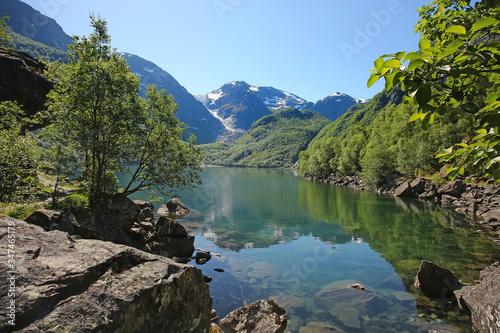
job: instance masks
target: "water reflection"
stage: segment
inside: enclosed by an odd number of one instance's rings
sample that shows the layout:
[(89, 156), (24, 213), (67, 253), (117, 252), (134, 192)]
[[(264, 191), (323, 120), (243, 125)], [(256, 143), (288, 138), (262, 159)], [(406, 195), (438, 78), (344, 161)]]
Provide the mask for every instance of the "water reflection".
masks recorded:
[[(452, 325), (466, 331), (467, 319), (457, 312), (439, 309), (428, 300), (420, 297), (412, 287), (419, 264), (424, 259), (448, 268), (465, 281), (477, 279), (479, 270), (499, 257), (500, 250), (488, 241), (485, 235), (476, 235), (476, 225), (452, 211), (414, 200), (406, 200), (301, 180), (286, 171), (280, 170), (208, 168), (202, 176), (205, 184), (193, 193), (183, 193), (182, 199), (188, 207), (196, 209), (180, 221), (196, 236), (196, 247), (221, 254), (200, 267), (206, 275), (213, 277), (210, 286), (215, 308), (221, 318), (232, 310), (259, 299), (276, 298), (287, 310), (290, 316), (289, 332), (299, 332), (300, 328), (308, 327), (309, 332), (338, 329), (349, 331), (385, 332), (453, 331)], [(360, 283), (366, 290), (360, 294), (355, 293), (349, 285)], [(220, 268), (224, 272), (215, 272), (214, 268)]]

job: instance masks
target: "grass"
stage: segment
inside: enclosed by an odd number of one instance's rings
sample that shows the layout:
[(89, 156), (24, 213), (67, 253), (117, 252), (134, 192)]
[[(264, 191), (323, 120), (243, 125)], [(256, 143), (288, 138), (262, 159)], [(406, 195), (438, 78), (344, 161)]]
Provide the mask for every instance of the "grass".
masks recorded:
[(37, 202), (35, 203), (0, 203), (0, 214), (4, 214), (17, 219), (24, 220), (34, 212), (39, 209), (45, 208), (45, 204), (42, 202)]

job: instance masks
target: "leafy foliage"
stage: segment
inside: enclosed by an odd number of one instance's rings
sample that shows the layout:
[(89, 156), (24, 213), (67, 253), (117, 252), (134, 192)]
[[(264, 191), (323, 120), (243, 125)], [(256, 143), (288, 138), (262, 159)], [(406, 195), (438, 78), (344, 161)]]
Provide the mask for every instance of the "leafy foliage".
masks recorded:
[[(186, 126), (175, 116), (178, 107), (171, 95), (167, 95), (165, 90), (158, 91), (156, 86), (148, 86), (146, 95), (147, 99), (143, 101), (143, 125), (136, 129), (138, 131), (130, 145), (127, 154), (127, 162), (122, 164), (122, 171), (132, 176), (130, 182), (123, 190), (126, 195), (145, 189), (149, 189), (157, 185), (167, 185), (174, 186), (178, 189), (186, 189), (200, 183), (198, 172), (202, 171), (200, 164), (203, 156), (195, 141), (195, 137), (191, 134), (189, 142), (179, 140)], [(160, 187), (158, 189), (162, 194), (168, 195), (169, 189)]]
[(259, 119), (252, 128), (233, 144), (221, 143), (208, 144), (199, 146), (205, 151), (205, 164), (234, 166), (267, 167), (283, 167), (290, 166), (297, 161), (300, 151), (304, 150), (310, 142), (324, 126), (331, 121), (315, 112), (306, 110), (302, 111), (295, 109), (286, 109)]
[(38, 169), (38, 163), (35, 157), (34, 150), (36, 142), (31, 136), (21, 130), (23, 124), (20, 120), (20, 116), (24, 113), (15, 103), (8, 101), (0, 104), (0, 112), (2, 120), (0, 124), (0, 156), (2, 157), (0, 161), (0, 202), (17, 202), (29, 200), (37, 194), (39, 189), (39, 182), (37, 177)]
[(82, 156), (81, 167), (82, 171), (81, 175), (88, 192), (90, 206), (95, 206), (103, 194), (117, 192), (117, 172), (127, 172), (132, 174), (132, 181), (124, 190), (125, 195), (140, 190), (147, 190), (155, 186), (162, 186), (189, 188), (196, 185), (201, 157), (199, 151), (194, 148), (194, 139), (188, 145), (179, 141), (184, 128), (175, 117), (177, 107), (172, 97), (154, 87), (149, 88), (146, 101), (139, 96), (139, 78), (131, 72), (124, 59), (111, 47), (106, 21), (91, 14), (91, 25), (95, 31), (88, 37), (74, 37), (74, 44), (68, 46), (68, 63), (51, 63), (49, 73), (57, 84), (49, 96), (49, 108), (57, 117), (54, 132), (63, 146), (71, 146)]
[(67, 58), (67, 53), (55, 48), (33, 40), (11, 31), (9, 33), (11, 40), (8, 44), (8, 46), (16, 50), (24, 52), (37, 59), (42, 59), (45, 61), (56, 62), (54, 61), (66, 62), (68, 57)]
[(421, 33), (418, 52), (399, 52), (379, 57), (374, 63), (375, 67), (368, 81), (368, 87), (384, 77), (387, 90), (400, 83), (406, 92), (405, 102), (417, 105), (416, 112), (410, 117), (410, 121), (422, 120), (424, 126), (431, 124), (438, 118), (444, 123), (453, 123), (469, 114), (473, 116), (474, 124), (477, 135), (471, 136), (440, 154), (441, 162), (448, 162), (453, 164), (449, 171), (452, 177), (463, 174), (467, 170), (474, 174), (491, 175), (500, 183), (499, 153), (500, 97), (500, 3), (499, 0), (474, 2), (463, 0), (436, 0), (432, 4), (423, 6), (420, 11), (421, 19), (415, 30)]
[(6, 46), (6, 44), (12, 40), (8, 32), (10, 30), (7, 25), (7, 21), (11, 18), (8, 16), (10, 15), (4, 14), (0, 20), (0, 47), (2, 47)]
[[(361, 176), (366, 183), (373, 187), (378, 187), (394, 175), (413, 176), (432, 173), (440, 168), (438, 161), (431, 156), (453, 142), (465, 136), (471, 124), (466, 119), (462, 119), (456, 124), (432, 124), (427, 128), (423, 128), (416, 123), (408, 121), (415, 110), (416, 106), (400, 105), (390, 105), (380, 108), (369, 125), (357, 124), (350, 127), (345, 138), (341, 135), (321, 138), (310, 145), (306, 151), (301, 152), (298, 167), (301, 172), (313, 175), (316, 177), (325, 178), (332, 174)], [(366, 104), (366, 108), (373, 107)]]

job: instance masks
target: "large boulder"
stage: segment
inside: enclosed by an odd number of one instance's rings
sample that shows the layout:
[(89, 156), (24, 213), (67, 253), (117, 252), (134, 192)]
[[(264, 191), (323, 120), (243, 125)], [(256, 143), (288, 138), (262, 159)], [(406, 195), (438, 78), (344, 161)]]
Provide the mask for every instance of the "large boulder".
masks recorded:
[(220, 321), (220, 326), (224, 333), (242, 333), (249, 332), (272, 333), (280, 333), (284, 332), (287, 326), (287, 315), (284, 309), (277, 304), (274, 300), (270, 299), (268, 301), (260, 300), (230, 313)]
[(155, 228), (155, 232), (158, 237), (164, 237), (166, 236), (176, 238), (187, 237), (187, 232), (185, 228), (174, 220), (170, 218), (164, 216), (160, 216), (160, 217), (156, 224)]
[(365, 287), (353, 280), (345, 280), (331, 283), (315, 294), (314, 299), (316, 304), (328, 312), (344, 325), (352, 329), (361, 329), (361, 320), (363, 316), (376, 314), (382, 312), (386, 306), (386, 302), (369, 288)]
[(425, 179), (423, 178), (416, 178), (410, 182), (410, 185), (414, 194), (416, 195), (420, 195), (421, 194), (425, 191), (426, 183)]
[[(130, 247), (97, 240), (73, 240), (66, 232), (56, 231), (46, 232), (41, 227), (0, 215), (0, 235), (15, 235), (15, 251), (15, 262), (9, 261), (8, 242), (0, 242), (0, 302), (5, 305), (0, 308), (0, 331), (41, 332), (58, 331), (79, 332), (207, 332), (210, 325), (212, 301), (201, 271), (192, 266), (177, 264), (168, 258), (146, 253)], [(6, 307), (13, 303), (15, 315), (9, 316), (10, 310)]]
[(461, 307), (467, 312), (471, 314), (473, 327), (476, 332), (500, 332), (500, 261), (485, 269), (481, 273), (481, 281), (478, 285), (472, 286), (467, 286), (455, 292)]
[(455, 301), (454, 290), (460, 289), (462, 286), (458, 279), (452, 272), (447, 269), (430, 262), (422, 260), (419, 270), (416, 277), (415, 286), (426, 296), (432, 299), (440, 300), (444, 303), (447, 303)]
[(438, 193), (442, 195), (448, 195), (457, 198), (459, 198), (463, 192), (463, 191), (465, 187), (464, 183), (460, 180), (454, 180), (444, 185), (438, 189)]
[(64, 214), (60, 211), (49, 210), (43, 209), (39, 209), (31, 214), (26, 220), (26, 222), (40, 226), (46, 231), (58, 230), (67, 232), (70, 234), (74, 234), (74, 227), (69, 218)]
[(160, 216), (165, 216), (173, 218), (179, 218), (186, 215), (190, 212), (189, 210), (181, 200), (177, 198), (174, 198), (170, 200), (165, 204), (161, 205), (157, 211)]
[(412, 188), (410, 184), (410, 181), (406, 181), (397, 187), (394, 193), (394, 196), (399, 197), (413, 197), (414, 195)]

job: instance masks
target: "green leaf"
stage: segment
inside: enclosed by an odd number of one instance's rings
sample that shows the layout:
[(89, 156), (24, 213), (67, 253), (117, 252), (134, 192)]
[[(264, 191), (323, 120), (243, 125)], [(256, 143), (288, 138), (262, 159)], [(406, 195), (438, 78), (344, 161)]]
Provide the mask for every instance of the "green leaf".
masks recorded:
[(415, 113), (409, 118), (409, 122), (413, 122), (419, 119), (421, 119), (426, 115), (422, 113)]
[(376, 73), (372, 73), (367, 83), (367, 87), (370, 88), (373, 84), (379, 80), (381, 76), (380, 75)]
[(381, 68), (382, 64), (384, 63), (384, 59), (381, 57), (380, 57), (374, 61), (374, 65), (377, 70)]
[(473, 32), (498, 23), (498, 20), (494, 18), (490, 17), (488, 17), (480, 20), (475, 23), (474, 24), (471, 29), (472, 33)]
[(401, 65), (400, 61), (396, 59), (389, 59), (385, 61), (382, 66), (386, 68), (399, 68)]
[(476, 131), (478, 134), (486, 134), (489, 132), (484, 128), (480, 129)]
[(397, 52), (396, 54), (396, 58), (400, 60), (403, 59), (404, 55), (405, 57), (406, 51), (400, 51), (402, 52)]
[(428, 103), (431, 99), (432, 94), (431, 89), (429, 86), (423, 86), (419, 88), (416, 94), (416, 100), (420, 107), (422, 107)]
[(453, 33), (462, 35), (467, 33), (466, 28), (460, 25), (453, 25), (446, 29), (445, 33)]
[(405, 62), (409, 60), (410, 60), (410, 61), (415, 59), (419, 57), (419, 54), (416, 52), (411, 52), (409, 53), (404, 57), (403, 62)]
[(425, 51), (427, 49), (431, 47), (431, 45), (430, 41), (426, 38), (421, 38), (419, 42), (419, 48), (421, 51)]
[(412, 61), (411, 61), (409, 65), (408, 66), (408, 71), (413, 71), (418, 68), (419, 68), (426, 64), (427, 63), (423, 60), (421, 59), (416, 59)]
[(490, 103), (496, 101), (500, 96), (500, 92), (495, 92), (488, 95), (488, 96), (485, 100), (484, 102), (486, 103)]

